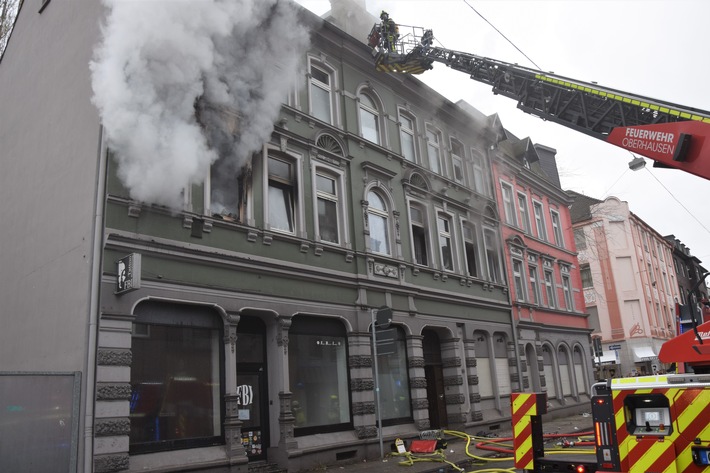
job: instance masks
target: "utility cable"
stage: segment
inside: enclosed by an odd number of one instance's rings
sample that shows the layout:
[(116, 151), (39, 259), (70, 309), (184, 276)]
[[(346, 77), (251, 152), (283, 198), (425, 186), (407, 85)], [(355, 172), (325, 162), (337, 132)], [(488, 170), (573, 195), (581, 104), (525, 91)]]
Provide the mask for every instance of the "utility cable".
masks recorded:
[(468, 2), (468, 0), (463, 0), (466, 5), (470, 8), (487, 23), (498, 33), (507, 41), (518, 51), (539, 70), (543, 70), (514, 43), (508, 38), (496, 27), (489, 21)]

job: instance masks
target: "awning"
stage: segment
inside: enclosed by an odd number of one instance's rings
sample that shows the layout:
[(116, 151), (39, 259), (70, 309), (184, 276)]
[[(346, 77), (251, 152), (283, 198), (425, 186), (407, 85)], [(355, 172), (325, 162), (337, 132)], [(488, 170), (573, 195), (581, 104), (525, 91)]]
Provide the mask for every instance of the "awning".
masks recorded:
[(633, 347), (633, 354), (634, 362), (642, 362), (652, 360), (657, 358), (657, 356), (651, 347), (647, 346), (643, 346), (639, 347)]
[(617, 364), (617, 361), (616, 354), (612, 352), (613, 353), (608, 353), (604, 354), (600, 357), (594, 357), (594, 363), (598, 365), (611, 364)]

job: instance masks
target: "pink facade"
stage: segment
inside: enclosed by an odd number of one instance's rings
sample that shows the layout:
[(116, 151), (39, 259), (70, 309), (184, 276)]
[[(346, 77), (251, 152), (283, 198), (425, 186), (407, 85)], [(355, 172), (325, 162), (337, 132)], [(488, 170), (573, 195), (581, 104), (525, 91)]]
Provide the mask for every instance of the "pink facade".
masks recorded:
[(494, 179), (497, 197), (500, 207), (501, 230), (504, 243), (504, 254), (514, 314), (516, 322), (527, 322), (567, 328), (588, 329), (582, 285), (569, 210), (571, 200), (564, 191), (541, 175), (535, 173), (535, 163), (519, 166), (500, 158), (494, 165)]

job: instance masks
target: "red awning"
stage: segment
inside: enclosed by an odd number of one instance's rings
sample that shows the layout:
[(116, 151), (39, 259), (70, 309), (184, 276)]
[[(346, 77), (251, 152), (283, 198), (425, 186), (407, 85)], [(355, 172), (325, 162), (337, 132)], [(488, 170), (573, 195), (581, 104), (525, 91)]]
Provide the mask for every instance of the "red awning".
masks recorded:
[(664, 363), (682, 362), (706, 364), (710, 364), (710, 321), (696, 327), (703, 342), (701, 345), (692, 329), (668, 341), (663, 344), (658, 355), (659, 360)]

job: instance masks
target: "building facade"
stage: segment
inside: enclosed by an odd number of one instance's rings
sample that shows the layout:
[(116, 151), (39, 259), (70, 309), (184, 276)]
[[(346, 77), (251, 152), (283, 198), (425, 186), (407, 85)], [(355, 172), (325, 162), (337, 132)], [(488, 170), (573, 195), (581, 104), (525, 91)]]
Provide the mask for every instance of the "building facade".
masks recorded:
[[(690, 249), (672, 234), (664, 237), (672, 246), (673, 261), (678, 283), (678, 298), (676, 302), (676, 314), (677, 320), (676, 329), (679, 335), (688, 330), (692, 330), (693, 324), (690, 308), (690, 304), (700, 304), (698, 313), (702, 316), (696, 321), (699, 325), (710, 320), (710, 308), (702, 301), (707, 299), (708, 292), (705, 277), (707, 271), (702, 265), (702, 261), (692, 255)], [(695, 290), (695, 301), (691, 295)]]
[(675, 300), (678, 296), (678, 284), (673, 262), (671, 245), (657, 232), (629, 210), (628, 204), (614, 197), (602, 201), (569, 191), (574, 200), (571, 211), (586, 306), (592, 317), (595, 330), (592, 336), (601, 338), (602, 352), (596, 359), (598, 377), (620, 377), (635, 373), (650, 374), (671, 368), (660, 363), (657, 357), (661, 345), (676, 334), (675, 323)]
[[(552, 405), (565, 406), (589, 401), (593, 376), (592, 361), (589, 354), (590, 333), (581, 285), (581, 279), (568, 207), (573, 202), (561, 188), (555, 162), (555, 150), (541, 145), (533, 145), (529, 139), (520, 140), (510, 136), (501, 146), (511, 151), (494, 160), (494, 179), (501, 209), (502, 232), (514, 317), (516, 322), (518, 341), (524, 354), (522, 371), (526, 385), (536, 392), (546, 389), (548, 400)], [(541, 366), (536, 362), (539, 356), (543, 357)]]
[[(545, 362), (545, 341), (529, 335), (521, 345), (511, 308), (492, 162), (506, 153), (489, 123), (448, 101), (412, 77), (374, 74), (368, 47), (331, 24), (302, 11), (301, 18), (313, 35), (269, 140), (240, 167), (226, 172), (218, 159), (199, 182), (185, 186), (178, 209), (132, 198), (115, 149), (110, 146), (93, 102), (89, 68), (105, 11), (100, 1), (89, 4), (45, 2), (38, 13), (24, 4), (0, 66), (0, 140), (3, 150), (1, 217), (11, 223), (0, 228), (0, 299), (11, 319), (0, 334), (1, 381), (16, 387), (18, 403), (42, 386), (64, 394), (36, 431), (47, 431), (46, 453), (37, 461), (65, 466), (68, 471), (237, 471), (264, 460), (295, 471), (326, 463), (377, 456), (378, 438), (417, 436), (421, 430), (483, 428), (510, 421), (510, 392), (550, 386), (541, 382), (550, 364), (557, 394), (570, 399), (552, 410), (584, 405), (576, 374), (568, 397), (562, 366), (590, 356), (582, 342), (571, 342), (565, 360), (559, 354), (561, 329), (549, 341), (556, 354)], [(199, 102), (195, 120), (209, 113), (237, 135), (250, 118), (243, 110)], [(372, 324), (377, 308), (392, 308), (391, 326), (373, 348)], [(5, 431), (19, 455), (1, 460), (8, 471), (23, 469), (10, 461), (32, 455), (19, 434)], [(18, 419), (28, 426), (35, 410), (15, 410)], [(537, 367), (538, 378), (525, 382), (528, 366)], [(56, 412), (64, 429), (54, 432)], [(570, 262), (568, 250), (559, 255)]]

